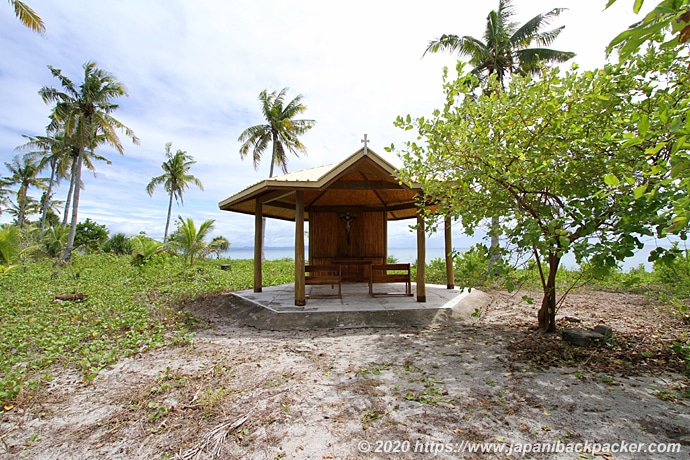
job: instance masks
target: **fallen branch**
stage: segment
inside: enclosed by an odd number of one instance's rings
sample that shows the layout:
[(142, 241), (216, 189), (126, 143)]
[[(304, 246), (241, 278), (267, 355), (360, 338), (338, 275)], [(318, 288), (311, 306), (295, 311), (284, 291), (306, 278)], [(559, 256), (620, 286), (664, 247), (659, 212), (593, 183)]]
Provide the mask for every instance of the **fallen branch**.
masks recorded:
[(88, 297), (84, 294), (82, 293), (71, 293), (73, 294), (56, 295), (54, 296), (54, 300), (65, 301), (82, 301), (86, 299)]
[(212, 458), (216, 458), (220, 456), (221, 449), (224, 442), (230, 432), (240, 427), (248, 419), (250, 414), (249, 413), (233, 421), (224, 422), (213, 429), (191, 448), (184, 452), (177, 453), (174, 459), (188, 460), (201, 458), (201, 454), (211, 446), (208, 452)]

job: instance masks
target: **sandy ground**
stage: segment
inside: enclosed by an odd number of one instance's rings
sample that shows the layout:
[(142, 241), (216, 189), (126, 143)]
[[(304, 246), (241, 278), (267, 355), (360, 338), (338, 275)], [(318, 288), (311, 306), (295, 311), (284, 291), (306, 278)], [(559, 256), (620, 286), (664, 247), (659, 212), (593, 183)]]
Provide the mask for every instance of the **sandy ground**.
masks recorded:
[[(682, 370), (681, 363), (666, 351), (669, 340), (688, 330), (669, 308), (651, 303), (642, 296), (592, 292), (571, 295), (559, 312), (559, 317), (573, 316), (583, 321), (574, 324), (584, 328), (603, 322), (614, 328), (614, 343), (576, 353), (557, 336), (539, 336), (534, 329), (536, 308), (519, 301), (521, 296), (492, 291), (493, 303), (472, 323), (450, 323), (416, 329), (366, 329), (272, 332), (245, 327), (232, 320), (233, 303), (225, 295), (187, 306), (210, 325), (199, 330), (189, 346), (163, 349), (130, 358), (104, 371), (89, 385), (75, 372), (63, 371), (47, 390), (2, 415), (0, 426), (0, 459), (29, 458), (43, 459), (266, 458), (344, 459), (359, 458), (690, 458), (690, 400), (676, 397), (688, 382), (667, 370)], [(543, 449), (539, 443), (550, 443), (558, 449), (577, 449), (596, 443), (600, 447), (648, 449), (655, 443), (674, 443), (681, 451), (673, 453), (526, 453), (515, 450)], [(467, 449), (480, 447), (470, 443), (489, 443), (505, 452), (473, 453)], [(642, 356), (627, 363), (622, 353)], [(575, 353), (575, 364), (562, 364)]]

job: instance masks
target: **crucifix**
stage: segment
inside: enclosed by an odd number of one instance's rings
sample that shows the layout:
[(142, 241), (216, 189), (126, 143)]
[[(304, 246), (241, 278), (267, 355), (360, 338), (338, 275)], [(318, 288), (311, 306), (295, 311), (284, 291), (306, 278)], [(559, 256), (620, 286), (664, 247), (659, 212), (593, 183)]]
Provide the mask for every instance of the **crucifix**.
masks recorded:
[(368, 151), (367, 145), (369, 141), (367, 138), (367, 134), (364, 134), (364, 139), (363, 139), (360, 141), (364, 143), (364, 155), (367, 155)]
[(348, 247), (350, 244), (350, 239), (351, 221), (355, 219), (355, 217), (351, 216), (349, 212), (348, 211), (345, 215), (341, 216), (341, 219), (346, 223), (347, 241)]

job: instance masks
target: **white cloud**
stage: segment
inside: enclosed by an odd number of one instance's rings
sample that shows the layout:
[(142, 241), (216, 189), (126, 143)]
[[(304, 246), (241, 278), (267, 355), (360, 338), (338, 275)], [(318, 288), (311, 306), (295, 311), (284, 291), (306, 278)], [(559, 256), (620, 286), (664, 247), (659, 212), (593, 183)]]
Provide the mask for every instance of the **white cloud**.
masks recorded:
[[(306, 157), (289, 159), (290, 171), (341, 161), (359, 148), (363, 132), (369, 134), (371, 148), (398, 166), (400, 159), (382, 149), (392, 143), (400, 146), (409, 135), (392, 126), (396, 115), (427, 115), (442, 104), (441, 67), (454, 67), (454, 55), (422, 55), (428, 41), (446, 32), (481, 37), (489, 10), (496, 7), (499, 1), (470, 3), (447, 0), (423, 2), (382, 0), (376, 2), (357, 0), (342, 3), (307, 0), (293, 2), (127, 0), (115, 2), (31, 0), (30, 5), (42, 16), (48, 29), (42, 37), (19, 25), (8, 4), (0, 8), (0, 100), (4, 109), (0, 114), (0, 161), (10, 161), (14, 147), (24, 142), (20, 134), (43, 134), (49, 111), (36, 92), (44, 85), (58, 86), (46, 66), (53, 65), (78, 84), (83, 76), (82, 64), (90, 60), (116, 75), (128, 88), (129, 97), (119, 100), (120, 108), (114, 115), (132, 129), (142, 141), (135, 147), (121, 134), (126, 156), (122, 157), (107, 148), (100, 153), (112, 160), (113, 165), (98, 164), (96, 180), (85, 172), (86, 188), (83, 192), (80, 215), (107, 225), (112, 232), (163, 234), (168, 199), (161, 188), (150, 198), (144, 189), (150, 178), (159, 174), (166, 141), (194, 156), (198, 163), (191, 170), (206, 185), (203, 193), (192, 187), (185, 194), (185, 207), (174, 205), (173, 214), (201, 220), (216, 219), (216, 232), (229, 238), (234, 247), (253, 244), (253, 217), (218, 211), (217, 202), (268, 175), (268, 160), (255, 171), (250, 159), (240, 161), (238, 136), (245, 128), (262, 122), (257, 99), (259, 91), (290, 87), (289, 98), (301, 93), (308, 108), (303, 117), (317, 120), (317, 126), (302, 139), (309, 151)], [(619, 0), (610, 11), (602, 12), (605, 1), (515, 0), (518, 23), (559, 5), (569, 8), (554, 25), (567, 25), (554, 48), (575, 51), (583, 69), (603, 64), (605, 44), (635, 19), (630, 0)], [(292, 224), (270, 221), (266, 243), (271, 246), (292, 245)], [(391, 225), (391, 238), (405, 244), (415, 245), (406, 223)]]

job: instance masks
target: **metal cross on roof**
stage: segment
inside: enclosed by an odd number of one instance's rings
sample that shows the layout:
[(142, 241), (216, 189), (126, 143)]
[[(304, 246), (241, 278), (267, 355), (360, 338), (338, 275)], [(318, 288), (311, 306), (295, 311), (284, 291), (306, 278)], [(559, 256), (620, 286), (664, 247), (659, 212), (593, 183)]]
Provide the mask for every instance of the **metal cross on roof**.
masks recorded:
[(363, 139), (360, 141), (364, 143), (364, 155), (367, 155), (368, 152), (367, 145), (369, 141), (367, 138), (367, 134), (364, 134), (364, 139)]

